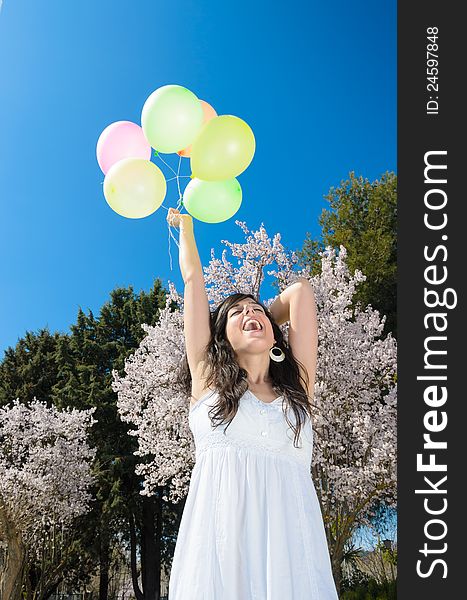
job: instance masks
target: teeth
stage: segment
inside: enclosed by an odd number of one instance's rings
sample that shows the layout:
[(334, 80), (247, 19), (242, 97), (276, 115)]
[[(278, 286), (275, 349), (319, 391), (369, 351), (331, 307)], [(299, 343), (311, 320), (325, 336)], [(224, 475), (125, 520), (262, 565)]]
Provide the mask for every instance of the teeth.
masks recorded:
[[(256, 320), (252, 319), (248, 321), (247, 321), (244, 326), (243, 329), (245, 331), (256, 331), (263, 329), (262, 328), (261, 324)], [(246, 327), (249, 323), (253, 323), (257, 326), (253, 329), (249, 329), (247, 330)]]

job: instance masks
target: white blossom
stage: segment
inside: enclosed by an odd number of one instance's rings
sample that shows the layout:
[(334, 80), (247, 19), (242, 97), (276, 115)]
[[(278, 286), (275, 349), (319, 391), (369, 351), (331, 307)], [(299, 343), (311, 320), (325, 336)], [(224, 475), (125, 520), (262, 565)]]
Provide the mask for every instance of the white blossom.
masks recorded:
[[(91, 498), (87, 488), (92, 484), (91, 464), (96, 452), (87, 445), (87, 430), (95, 421), (91, 416), (95, 409), (83, 411), (69, 409), (62, 411), (34, 399), (28, 404), (23, 404), (17, 399), (9, 406), (0, 407), (0, 539), (2, 535), (2, 527), (14, 532), (21, 539), (21, 543), (29, 552), (37, 550), (46, 531), (52, 527), (66, 527), (77, 517), (87, 512)], [(3, 536), (7, 538), (7, 534), (3, 530)]]

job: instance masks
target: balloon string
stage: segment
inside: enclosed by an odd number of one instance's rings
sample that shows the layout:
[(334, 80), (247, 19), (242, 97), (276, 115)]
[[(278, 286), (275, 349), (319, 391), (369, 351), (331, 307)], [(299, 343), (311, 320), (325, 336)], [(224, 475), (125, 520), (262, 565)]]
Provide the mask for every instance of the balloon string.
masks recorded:
[(167, 162), (162, 159), (159, 153), (158, 152), (157, 156), (177, 177), (178, 175), (175, 171)]
[(168, 244), (168, 249), (170, 265), (170, 269), (171, 271), (173, 270), (172, 261), (171, 249), (170, 238), (171, 237), (170, 224), (168, 230), (169, 231)]
[(177, 210), (180, 203), (181, 203), (182, 197), (181, 191), (180, 188), (180, 183), (179, 179), (180, 175), (181, 158), (183, 157), (179, 156), (179, 160), (177, 172), (177, 185), (179, 196), (177, 208)]
[[(167, 163), (161, 158), (159, 153), (157, 153), (157, 157), (173, 172), (175, 176), (170, 178), (165, 181), (168, 182), (176, 179), (179, 197), (178, 198), (176, 209), (179, 210), (183, 205), (182, 201), (183, 197), (180, 186), (180, 178), (190, 178), (190, 176), (180, 176), (180, 170), (182, 158), (179, 154), (179, 159), (178, 166), (176, 171)], [(177, 239), (173, 234), (171, 225), (167, 222), (169, 235), (168, 238), (168, 250), (170, 262), (170, 270), (173, 270), (172, 262), (171, 247), (171, 239), (173, 239), (180, 252), (180, 245)], [(161, 207), (168, 211), (169, 209), (161, 203)]]
[(177, 240), (173, 234), (171, 230), (171, 226), (169, 225), (168, 231), (169, 231), (168, 245), (168, 249), (170, 261), (170, 267), (171, 271), (173, 270), (172, 263), (171, 247), (170, 243), (170, 239), (172, 238), (180, 251), (180, 246)]
[[(167, 182), (171, 181), (175, 179), (177, 179), (177, 175), (175, 176), (170, 178), (166, 180)], [(179, 175), (178, 178), (189, 178), (192, 176), (187, 176), (189, 175), (183, 176)]]

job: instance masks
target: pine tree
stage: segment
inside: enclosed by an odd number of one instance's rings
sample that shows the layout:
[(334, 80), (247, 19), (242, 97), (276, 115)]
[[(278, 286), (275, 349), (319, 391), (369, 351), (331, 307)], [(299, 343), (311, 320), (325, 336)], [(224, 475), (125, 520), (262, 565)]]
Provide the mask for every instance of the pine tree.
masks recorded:
[(36, 397), (38, 401), (47, 402), (50, 407), (51, 390), (57, 379), (58, 372), (55, 357), (56, 348), (60, 340), (67, 337), (59, 333), (51, 334), (46, 326), (36, 333), (27, 331), (24, 337), (19, 339), (15, 347), (10, 347), (5, 350), (5, 354), (0, 366), (0, 406), (5, 406), (18, 397), (22, 399), (32, 399)]

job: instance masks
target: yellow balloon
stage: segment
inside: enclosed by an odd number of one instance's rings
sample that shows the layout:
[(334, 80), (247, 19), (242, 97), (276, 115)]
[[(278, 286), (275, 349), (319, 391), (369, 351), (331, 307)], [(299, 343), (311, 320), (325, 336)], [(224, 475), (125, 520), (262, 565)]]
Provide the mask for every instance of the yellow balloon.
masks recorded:
[(129, 218), (143, 218), (155, 212), (161, 205), (166, 195), (167, 186), (165, 178), (160, 168), (148, 160), (137, 158), (127, 158), (119, 161), (110, 168), (105, 177), (103, 186), (105, 199), (111, 208), (120, 215)]
[(244, 171), (252, 161), (255, 151), (255, 138), (252, 130), (246, 122), (236, 116), (228, 115), (221, 115), (212, 119), (205, 124), (193, 143), (190, 160), (192, 173), (197, 178), (209, 181), (232, 179)]

